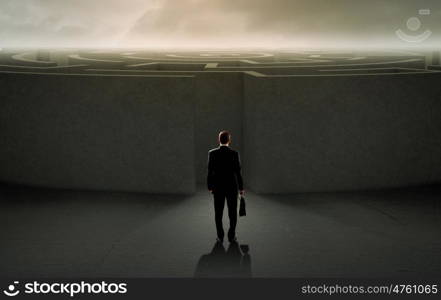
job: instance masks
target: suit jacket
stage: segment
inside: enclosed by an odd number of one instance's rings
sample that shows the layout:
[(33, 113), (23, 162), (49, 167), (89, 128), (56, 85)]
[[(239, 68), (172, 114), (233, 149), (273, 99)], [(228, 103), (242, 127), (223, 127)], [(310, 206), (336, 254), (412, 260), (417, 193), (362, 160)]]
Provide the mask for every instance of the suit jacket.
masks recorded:
[(231, 149), (227, 146), (221, 146), (217, 148), (209, 151), (208, 160), (208, 167), (207, 186), (209, 190), (213, 190), (215, 192), (236, 192), (239, 190), (243, 190), (243, 180), (241, 174), (241, 166), (238, 152)]

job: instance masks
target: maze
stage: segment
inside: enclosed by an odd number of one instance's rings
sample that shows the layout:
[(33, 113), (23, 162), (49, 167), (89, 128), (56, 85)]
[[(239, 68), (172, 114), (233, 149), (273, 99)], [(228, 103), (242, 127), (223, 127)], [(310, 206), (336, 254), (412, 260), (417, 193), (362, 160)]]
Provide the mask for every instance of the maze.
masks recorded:
[(379, 53), (312, 51), (278, 51), (272, 52), (266, 51), (179, 51), (175, 52), (169, 51), (162, 52), (144, 51), (70, 51), (66, 50), (52, 51), (47, 50), (33, 51), (4, 50), (0, 54), (0, 71), (63, 73), (104, 74), (166, 75), (197, 75), (201, 73), (243, 73), (258, 77), (292, 76), (305, 75), (377, 74), (437, 72), (437, 66), (427, 68), (425, 55), (408, 52), (383, 52)]
[(207, 151), (215, 146), (218, 130), (227, 129), (233, 133), (233, 147), (240, 151), (247, 188), (262, 193), (285, 193), (375, 189), (438, 183), (441, 179), (441, 115), (441, 67), (431, 64), (440, 58), (404, 51), (367, 52), (362, 51), (236, 50), (165, 51), (129, 50), (25, 50), (3, 49), (0, 53), (0, 134), (0, 181), (41, 186), (101, 190), (118, 190), (157, 193), (191, 193), (205, 181)]

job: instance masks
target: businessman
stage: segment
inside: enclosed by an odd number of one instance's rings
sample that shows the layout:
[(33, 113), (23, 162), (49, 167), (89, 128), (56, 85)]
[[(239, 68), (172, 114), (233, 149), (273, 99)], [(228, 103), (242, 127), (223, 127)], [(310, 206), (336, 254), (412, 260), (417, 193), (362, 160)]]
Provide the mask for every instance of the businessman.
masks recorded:
[(230, 227), (228, 233), (228, 239), (230, 243), (236, 241), (237, 207), (238, 192), (243, 196), (243, 182), (241, 174), (241, 166), (238, 152), (234, 151), (229, 147), (231, 140), (230, 132), (222, 131), (219, 134), (219, 147), (209, 151), (208, 160), (208, 169), (207, 184), (208, 190), (212, 193), (214, 198), (215, 220), (217, 232), (217, 240), (223, 243), (224, 235), (224, 231), (222, 222), (223, 212), (226, 199), (228, 210), (228, 214), (230, 222)]

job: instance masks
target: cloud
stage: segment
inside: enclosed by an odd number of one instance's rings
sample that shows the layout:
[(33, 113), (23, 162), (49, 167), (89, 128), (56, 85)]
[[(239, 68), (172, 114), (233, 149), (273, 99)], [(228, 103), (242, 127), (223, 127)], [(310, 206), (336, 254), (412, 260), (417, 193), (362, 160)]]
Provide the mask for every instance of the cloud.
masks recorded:
[(148, 7), (148, 2), (141, 0), (122, 1), (118, 0), (95, 0), (91, 1), (81, 0), (1, 0), (0, 5), (0, 46), (62, 46), (111, 45), (118, 41), (118, 36), (125, 33), (132, 22), (141, 16), (140, 11), (145, 11)]
[[(168, 0), (163, 2), (161, 6), (147, 12), (137, 21), (127, 37), (128, 40), (150, 40), (155, 43), (171, 44), (175, 41), (182, 43), (194, 41), (201, 44), (209, 44), (217, 41), (221, 44), (248, 41), (252, 43), (265, 45), (276, 43), (283, 45), (295, 45), (299, 42), (311, 42), (344, 43), (348, 41), (362, 42), (396, 40), (394, 33), (397, 28), (402, 27), (409, 16), (417, 15), (419, 8), (431, 8), (433, 16), (439, 15), (440, 4), (435, 0), (424, 1), (394, 0), (390, 1), (378, 0), (363, 1), (347, 0), (274, 0), (268, 1), (246, 0), (182, 0), (178, 1)], [(432, 28), (438, 28), (436, 21), (432, 21)]]
[[(397, 43), (394, 33), (397, 28), (405, 28), (407, 18), (417, 15), (420, 8), (430, 8), (433, 15), (421, 17), (424, 26), (438, 34), (441, 4), (436, 0), (415, 1), (411, 0), (371, 0), (367, 1), (355, 0), (180, 0), (2, 0), (0, 4), (0, 45), (18, 45), (111, 46), (181, 46), (185, 45), (212, 46), (234, 45), (279, 46), (355, 43)], [(437, 43), (440, 38), (433, 38)]]

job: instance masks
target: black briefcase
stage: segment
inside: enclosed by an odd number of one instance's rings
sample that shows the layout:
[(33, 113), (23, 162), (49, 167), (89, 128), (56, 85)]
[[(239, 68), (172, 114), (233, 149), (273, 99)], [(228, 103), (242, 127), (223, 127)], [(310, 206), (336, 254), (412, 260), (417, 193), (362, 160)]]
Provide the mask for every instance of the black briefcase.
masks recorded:
[(246, 216), (246, 207), (245, 198), (242, 196), (240, 196), (239, 214), (239, 216)]

